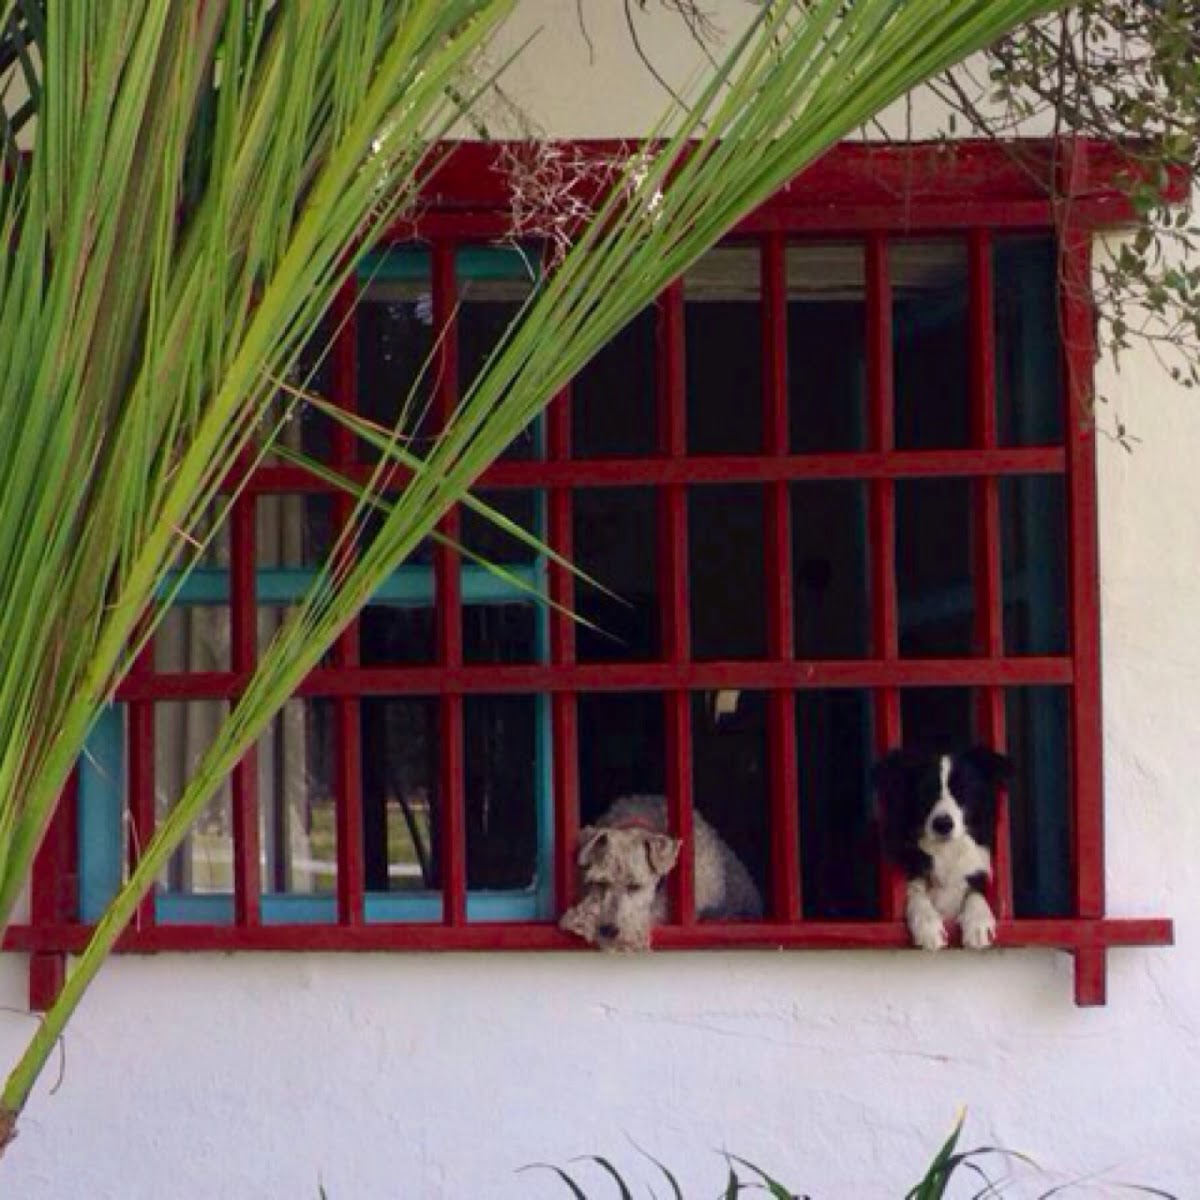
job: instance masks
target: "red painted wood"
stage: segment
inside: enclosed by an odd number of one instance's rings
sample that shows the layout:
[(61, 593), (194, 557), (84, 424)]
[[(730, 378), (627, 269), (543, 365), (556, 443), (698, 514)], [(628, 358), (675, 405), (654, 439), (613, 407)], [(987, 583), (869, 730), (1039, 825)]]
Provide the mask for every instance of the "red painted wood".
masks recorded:
[[(887, 238), (873, 233), (866, 238), (865, 255), (866, 293), (866, 356), (869, 442), (872, 450), (886, 459), (894, 459), (894, 387), (892, 301)], [(895, 492), (893, 478), (874, 478), (870, 485), (870, 583), (873, 653), (883, 664), (894, 665), (899, 659), (898, 638), (899, 623), (896, 572)], [(902, 736), (899, 694), (894, 684), (877, 687), (874, 696), (875, 743), (880, 756), (901, 743)], [(904, 882), (897, 868), (885, 857), (880, 841), (879, 854), (881, 910), (885, 918), (897, 920), (904, 911)]]
[[(835, 479), (884, 479), (1043, 474), (1062, 474), (1066, 468), (1066, 454), (1061, 447), (1000, 447), (987, 452), (965, 449), (760, 456), (713, 456), (580, 459), (568, 462), (502, 461), (482, 473), (479, 486), (492, 489), (656, 486), (711, 483), (757, 483)], [(252, 494), (336, 491), (329, 483), (300, 467), (262, 467), (247, 487)], [(372, 468), (359, 466), (344, 473), (361, 484), (368, 481)], [(397, 473), (398, 485), (406, 477)]]
[(1068, 411), (1066, 423), (1070, 536), (1069, 563), (1072, 650), (1075, 666), (1072, 742), (1075, 897), (1078, 916), (1095, 918), (1104, 912), (1103, 799), (1099, 602), (1099, 562), (1095, 430), (1092, 408), (1092, 364), (1094, 360), (1094, 334), (1090, 287), (1091, 233), (1073, 225), (1064, 232), (1062, 244), (1062, 321)]
[[(553, 923), (475, 923), (453, 927), (438, 923), (372, 923), (359, 926), (269, 924), (247, 929), (231, 925), (161, 925), (141, 930), (129, 928), (115, 946), (119, 953), (268, 951), (355, 952), (410, 950), (444, 951), (567, 950), (595, 953), (575, 938), (560, 932)], [(655, 931), (655, 947), (662, 949), (740, 948), (749, 949), (900, 949), (910, 945), (906, 929), (895, 921), (863, 922), (806, 921), (790, 926), (769, 922), (726, 923), (706, 922), (685, 927), (667, 926)], [(998, 930), (999, 941), (1009, 948), (1032, 947), (1103, 952), (1104, 948), (1120, 946), (1166, 946), (1174, 943), (1173, 923), (1167, 919), (1030, 920), (1002, 922)], [(37, 927), (19, 924), (6, 930), (4, 948), (11, 951), (76, 953), (86, 945), (92, 928), (76, 925)]]
[[(666, 784), (670, 828), (683, 843), (677, 866), (668, 883), (675, 919), (685, 927), (695, 922), (691, 717), (691, 696), (686, 690), (671, 690), (664, 696)], [(659, 601), (662, 618), (664, 660), (677, 667), (686, 666), (690, 659), (691, 630), (688, 579), (688, 521), (686, 488), (674, 482), (660, 490), (658, 512)], [(687, 454), (684, 293), (681, 281), (668, 286), (657, 304), (657, 391), (659, 450), (667, 459), (682, 461)]]
[[(439, 707), (439, 812), (440, 862), (444, 921), (452, 927), (466, 922), (466, 851), (464, 733), (463, 697), (443, 691)], [(457, 292), (454, 243), (444, 242), (435, 246), (433, 257), (433, 307), (437, 373), (434, 403), (438, 420), (444, 428), (452, 420), (458, 401), (458, 379)], [(442, 669), (458, 669), (463, 661), (462, 601), (459, 553), (443, 542), (435, 548), (436, 608), (435, 612), (438, 662)], [(456, 508), (438, 526), (452, 544), (461, 540), (461, 516)]]
[[(974, 229), (967, 235), (970, 349), (970, 415), (973, 446), (984, 451), (995, 449), (998, 441), (997, 414), (994, 281), (992, 238), (988, 230)], [(1000, 658), (1004, 654), (1001, 533), (998, 478), (986, 475), (972, 481), (972, 549), (975, 604), (975, 653), (988, 658)], [(1002, 792), (998, 799), (993, 864), (992, 904), (999, 919), (1008, 919), (1012, 914), (1011, 824), (1007, 793)], [(1001, 752), (1006, 748), (1005, 705), (1003, 690), (995, 686), (978, 689), (976, 721), (978, 737)]]
[[(409, 667), (328, 668), (315, 670), (296, 691), (299, 697), (345, 697), (396, 694), (425, 695), (444, 693), (509, 693), (738, 688), (756, 689), (783, 688), (805, 689), (839, 687), (893, 689), (902, 687), (1067, 685), (1074, 679), (1070, 657), (1028, 657), (993, 660), (973, 658), (960, 659), (764, 661), (668, 663), (589, 663), (557, 668), (550, 665), (527, 664)], [(117, 694), (122, 700), (215, 698), (237, 695), (246, 680), (227, 673), (164, 674), (151, 681), (127, 680)]]
[[(260, 921), (261, 879), (257, 760), (257, 750), (252, 748), (234, 768), (231, 780), (235, 920), (240, 925), (254, 925)], [(253, 672), (257, 657), (257, 614), (255, 500), (241, 495), (234, 501), (231, 522), (230, 568), (231, 592), (231, 665), (237, 673)]]
[[(336, 883), (338, 922), (344, 927), (361, 925), (364, 919), (365, 868), (363, 838), (361, 740), (361, 709), (354, 694), (345, 694), (335, 702), (335, 816), (337, 872)], [(358, 283), (352, 275), (339, 292), (331, 315), (336, 332), (331, 355), (331, 401), (342, 410), (353, 413), (358, 409), (357, 313)], [(356, 619), (337, 640), (333, 648), (333, 661), (339, 673), (352, 673), (360, 664), (359, 624)], [(333, 462), (342, 473), (352, 471), (358, 455), (356, 440), (347, 426), (334, 422), (332, 448)], [(339, 490), (334, 495), (334, 523), (339, 533), (353, 518), (354, 500)]]
[[(791, 923), (801, 919), (802, 887), (799, 814), (800, 796), (795, 704), (792, 691), (774, 690), (768, 696), (768, 722), (771, 852), (771, 913), (778, 920)], [(761, 262), (763, 301), (763, 424), (765, 453), (776, 458), (786, 457), (789, 449), (789, 416), (787, 364), (787, 308), (785, 240), (775, 234), (763, 240)], [(767, 607), (767, 647), (771, 658), (790, 661), (795, 655), (790, 483), (782, 478), (766, 485), (765, 579)]]
[[(129, 837), (129, 863), (136, 864), (154, 832), (155, 822), (154, 733), (154, 705), (145, 701), (135, 701), (128, 704), (126, 712), (127, 784), (130, 816)], [(156, 884), (148, 890), (139, 903), (135, 919), (138, 928), (146, 928), (155, 924), (155, 898)], [(134, 684), (144, 681), (149, 677), (152, 661), (152, 646), (146, 646), (126, 680)]]
[[(559, 692), (552, 697), (552, 753), (555, 836), (555, 902), (559, 913), (575, 902), (577, 885), (575, 855), (580, 823), (578, 772), (578, 726), (577, 699), (573, 693)], [(575, 623), (569, 614), (575, 603), (574, 577), (567, 568), (551, 563), (549, 570), (549, 589), (551, 600), (560, 607), (550, 611), (550, 661), (557, 668), (575, 663)], [(562, 488), (547, 496), (549, 546), (569, 561), (573, 556), (573, 500), (570, 492)], [(547, 458), (558, 463), (570, 458), (570, 394), (568, 390), (554, 400), (547, 411)]]
[(1107, 1001), (1107, 958), (1106, 949), (1102, 947), (1088, 947), (1074, 950), (1074, 997), (1076, 1005), (1080, 1007), (1092, 1007), (1103, 1006)]
[[(72, 773), (48, 826), (32, 867), (30, 889), (30, 923), (36, 926), (56, 925), (73, 920), (77, 912), (76, 837), (75, 816), (78, 802), (77, 775)], [(42, 952), (31, 956), (29, 964), (29, 1006), (32, 1011), (47, 1011), (55, 1002), (65, 981), (65, 955), (57, 952)]]

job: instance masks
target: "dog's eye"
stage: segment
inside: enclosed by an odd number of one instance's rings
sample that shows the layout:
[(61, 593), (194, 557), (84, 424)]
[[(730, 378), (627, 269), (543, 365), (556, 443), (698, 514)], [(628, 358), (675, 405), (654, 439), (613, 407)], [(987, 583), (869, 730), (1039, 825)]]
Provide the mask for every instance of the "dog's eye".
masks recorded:
[(625, 886), (625, 891), (627, 895), (634, 895), (641, 891), (641, 885), (637, 884), (630, 884)]

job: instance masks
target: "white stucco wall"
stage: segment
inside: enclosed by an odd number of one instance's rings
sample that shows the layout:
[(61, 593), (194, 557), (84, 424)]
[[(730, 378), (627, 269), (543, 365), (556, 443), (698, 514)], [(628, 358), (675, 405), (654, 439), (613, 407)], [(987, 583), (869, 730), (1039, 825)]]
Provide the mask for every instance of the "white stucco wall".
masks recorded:
[[(723, 1147), (755, 1160), (821, 1200), (893, 1200), (914, 1180), (962, 1103), (970, 1106), (969, 1141), (1003, 1144), (1032, 1154), (1058, 1177), (1100, 1169), (1194, 1195), (1200, 1175), (1200, 883), (1199, 637), (1200, 494), (1194, 477), (1200, 405), (1141, 357), (1101, 383), (1141, 440), (1133, 456), (1106, 442), (1101, 452), (1110, 911), (1177, 918), (1177, 947), (1112, 953), (1109, 1007), (1085, 1011), (1073, 1007), (1069, 960), (1053, 953), (1001, 951), (986, 956), (895, 954), (711, 954), (613, 958), (585, 955), (170, 957), (113, 961), (71, 1025), (61, 1086), (48, 1072), (0, 1169), (0, 1196), (29, 1200), (302, 1200), (325, 1188), (331, 1200), (534, 1198), (566, 1195), (549, 1176), (515, 1176), (521, 1164), (603, 1152), (641, 1173), (633, 1141), (675, 1167), (690, 1197), (716, 1194)], [(526, 4), (557, 23), (513, 88), (521, 101), (549, 116), (545, 96), (562, 97), (556, 132), (573, 135), (628, 133), (658, 94), (636, 71), (616, 89), (593, 9), (620, 9), (615, 0), (587, 2), (598, 55), (593, 69), (574, 29), (574, 0)], [(11, 1061), (29, 1033), (23, 961), (0, 962), (0, 1061)]]

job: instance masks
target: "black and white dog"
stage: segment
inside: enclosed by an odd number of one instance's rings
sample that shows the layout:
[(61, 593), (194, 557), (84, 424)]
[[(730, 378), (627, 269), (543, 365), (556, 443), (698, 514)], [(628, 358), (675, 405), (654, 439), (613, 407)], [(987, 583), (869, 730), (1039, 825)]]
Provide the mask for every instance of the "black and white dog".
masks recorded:
[(874, 781), (881, 801), (885, 850), (907, 876), (906, 920), (915, 945), (934, 952), (947, 946), (946, 920), (959, 923), (964, 947), (980, 950), (993, 945), (997, 925), (985, 892), (991, 880), (997, 787), (1013, 773), (1009, 758), (979, 745), (965, 751), (940, 753), (908, 749), (893, 750), (874, 768)]

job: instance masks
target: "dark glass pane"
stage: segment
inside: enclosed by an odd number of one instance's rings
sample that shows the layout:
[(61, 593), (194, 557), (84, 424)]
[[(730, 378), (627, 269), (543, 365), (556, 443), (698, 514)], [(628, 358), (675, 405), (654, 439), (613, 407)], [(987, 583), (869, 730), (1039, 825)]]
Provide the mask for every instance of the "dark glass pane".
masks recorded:
[[(457, 253), (459, 386), (460, 394), (465, 395), (470, 386), (482, 372), (489, 358), (520, 314), (533, 289), (538, 261), (537, 248), (497, 247), (468, 247)], [(538, 456), (534, 424), (521, 432), (501, 455), (507, 459), (530, 459)]]
[(536, 698), (531, 696), (467, 696), (464, 705), (464, 749), (467, 832), (467, 885), (472, 890), (503, 890), (528, 888), (534, 882), (537, 870), (537, 823)]
[(540, 618), (537, 602), (531, 599), (528, 603), (470, 604), (463, 607), (463, 657), (467, 663), (531, 663), (538, 659), (538, 625)]
[[(275, 431), (278, 441), (289, 447), (321, 459), (329, 459), (332, 453), (334, 421), (318, 407), (297, 398), (295, 392), (317, 396), (326, 401), (332, 400), (331, 340), (334, 333), (334, 322), (327, 316), (321, 321), (315, 334), (304, 346), (286, 374), (287, 382), (294, 391), (281, 389), (265, 426), (272, 429), (281, 417), (284, 423)], [(266, 464), (279, 465), (279, 456), (272, 454), (263, 459)]]
[(371, 697), (361, 700), (364, 864), (366, 889), (376, 892), (435, 889), (440, 887), (438, 797), (438, 700), (426, 697)]
[(851, 481), (814, 481), (795, 484), (791, 488), (795, 635), (796, 653), (799, 658), (826, 659), (862, 658), (869, 653), (870, 645), (867, 557), (867, 498), (865, 485)]
[[(536, 557), (534, 549), (520, 538), (509, 532), (486, 515), (464, 505), (461, 509), (461, 543), (465, 549), (486, 562), (501, 564), (529, 563)], [(525, 531), (536, 535), (538, 520), (538, 497), (534, 491), (485, 490), (477, 493), (480, 500)]]
[(336, 532), (334, 521), (334, 496), (330, 494), (296, 495), (260, 495), (255, 502), (256, 518), (255, 558), (257, 567), (282, 569), (324, 565), (332, 547)]
[(870, 695), (863, 690), (800, 691), (796, 695), (796, 728), (799, 774), (800, 842), (804, 916), (809, 919), (861, 919), (876, 916), (878, 909), (878, 857), (872, 817), (872, 794), (868, 775), (872, 762), (872, 728)]
[(970, 688), (931, 687), (927, 688), (906, 688), (901, 690), (901, 716), (904, 745), (935, 750), (949, 750), (966, 748), (978, 740), (975, 723), (976, 693)]
[(792, 450), (796, 453), (850, 451), (866, 448), (864, 254), (861, 243), (812, 243), (788, 247), (786, 254), (788, 313), (788, 391)]
[(662, 795), (665, 791), (665, 734), (663, 697), (655, 693), (599, 693), (580, 695), (578, 703), (579, 780), (581, 824), (595, 821), (619, 797), (629, 795)]
[(721, 247), (704, 256), (685, 276), (687, 415), (688, 452), (695, 455), (756, 454), (762, 448), (760, 255), (757, 247)]
[(764, 578), (764, 513), (762, 488), (752, 485), (715, 485), (688, 489), (689, 579), (693, 657), (702, 660), (761, 658), (766, 652)]
[[(413, 449), (424, 451), (435, 426), (431, 406), (434, 372), (432, 362), (434, 348), (432, 302), (428, 252), (409, 249), (398, 249), (371, 256), (360, 271), (361, 289), (356, 317), (357, 341), (357, 401), (360, 414), (389, 429), (399, 427)], [(380, 453), (368, 444), (360, 443), (359, 455), (366, 462), (377, 462)]]
[(770, 863), (770, 828), (767, 735), (767, 695), (761, 692), (717, 691), (692, 695), (693, 797), (694, 806), (747, 868), (760, 894), (766, 912)]
[(572, 444), (575, 457), (626, 456), (648, 456), (657, 451), (656, 390), (656, 310), (650, 306), (637, 316), (606, 345), (575, 379), (572, 391)]
[(577, 651), (580, 661), (644, 661), (658, 657), (660, 642), (657, 571), (658, 565), (655, 548), (656, 498), (653, 489), (578, 489), (574, 494), (574, 563), (613, 595), (581, 582), (577, 585), (575, 609), (585, 622), (576, 626)]
[(966, 447), (969, 443), (969, 337), (966, 245), (960, 241), (896, 241), (888, 248), (893, 298), (893, 333), (896, 446), (901, 449)]
[(896, 485), (897, 555), (897, 577), (900, 653), (912, 657), (952, 657), (969, 655), (973, 648), (975, 604), (971, 564), (971, 493), (969, 481), (961, 479), (899, 480)]
[(425, 605), (402, 606), (376, 603), (365, 608), (360, 617), (360, 660), (363, 666), (390, 666), (431, 664), (436, 657), (435, 619), (433, 606)]
[(1062, 476), (1008, 477), (1000, 480), (1003, 560), (1004, 640), (1007, 654), (1053, 655), (1066, 653), (1068, 644), (1066, 557), (1066, 507), (1065, 482)]
[(1069, 689), (1048, 686), (1010, 689), (1006, 694), (1008, 747), (1016, 772), (1009, 791), (1012, 832), (1012, 866), (1014, 905), (1018, 917), (1063, 917), (1071, 914), (1072, 849), (1068, 761)]
[(1003, 445), (1055, 444), (1063, 442), (1063, 403), (1057, 301), (1057, 261), (1054, 241), (1051, 237), (1009, 236), (997, 238), (994, 252), (996, 367), (999, 437)]

